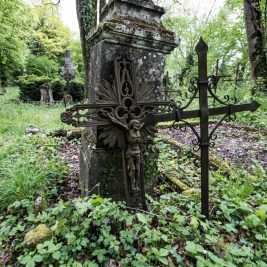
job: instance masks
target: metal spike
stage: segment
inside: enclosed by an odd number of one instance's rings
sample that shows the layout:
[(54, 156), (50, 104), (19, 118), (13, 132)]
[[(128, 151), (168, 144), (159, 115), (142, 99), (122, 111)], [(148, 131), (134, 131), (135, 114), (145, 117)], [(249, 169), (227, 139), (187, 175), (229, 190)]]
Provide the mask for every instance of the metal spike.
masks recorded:
[(207, 53), (208, 51), (208, 46), (206, 42), (204, 41), (202, 37), (200, 37), (200, 39), (197, 45), (196, 46), (195, 51), (196, 49), (197, 54), (202, 53)]

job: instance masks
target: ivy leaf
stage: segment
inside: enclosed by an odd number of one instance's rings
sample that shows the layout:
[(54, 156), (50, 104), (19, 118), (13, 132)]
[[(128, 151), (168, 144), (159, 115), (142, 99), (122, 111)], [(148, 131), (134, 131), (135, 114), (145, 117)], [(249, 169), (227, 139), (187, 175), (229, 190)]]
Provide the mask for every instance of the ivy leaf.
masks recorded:
[(97, 260), (102, 263), (105, 259), (105, 255), (107, 252), (106, 250), (102, 249), (99, 249), (95, 250), (92, 254), (93, 256), (97, 256)]
[(194, 229), (198, 229), (199, 225), (199, 222), (197, 218), (193, 216), (191, 219), (190, 224)]
[(204, 249), (202, 246), (191, 241), (186, 241), (186, 245), (185, 247), (186, 251), (188, 251), (190, 253), (194, 254), (203, 253)]
[(92, 205), (88, 202), (76, 202), (75, 206), (79, 214), (82, 215), (88, 211), (88, 210), (91, 206)]
[(257, 227), (261, 222), (259, 218), (254, 214), (252, 214), (248, 216), (245, 219), (245, 225), (249, 228)]
[(52, 256), (55, 260), (59, 260), (61, 256), (61, 252), (59, 251), (57, 251), (53, 253)]
[(33, 257), (34, 261), (38, 263), (43, 261), (43, 257), (40, 255), (36, 255)]
[(162, 257), (167, 257), (169, 255), (169, 251), (166, 249), (160, 249), (159, 252), (159, 256)]
[(98, 197), (96, 198), (91, 200), (90, 202), (91, 204), (97, 206), (95, 205), (99, 205), (103, 203), (104, 203), (104, 199), (100, 197)]
[(141, 222), (145, 224), (147, 224), (147, 219), (144, 214), (140, 213), (137, 213), (136, 215), (140, 223)]

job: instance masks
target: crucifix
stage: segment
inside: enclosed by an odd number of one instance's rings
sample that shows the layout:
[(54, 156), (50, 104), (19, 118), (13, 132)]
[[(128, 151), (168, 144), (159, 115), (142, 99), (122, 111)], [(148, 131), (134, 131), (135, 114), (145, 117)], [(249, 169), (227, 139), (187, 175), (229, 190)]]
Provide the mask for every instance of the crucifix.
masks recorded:
[(150, 100), (153, 99), (153, 89), (139, 90), (136, 78), (136, 72), (131, 60), (125, 56), (123, 56), (114, 60), (115, 79), (113, 85), (104, 80), (98, 87), (96, 93), (98, 97), (97, 103), (89, 104), (76, 105), (62, 113), (61, 120), (65, 123), (78, 127), (93, 127), (97, 126), (101, 128), (101, 133), (99, 138), (103, 140), (104, 145), (111, 147), (118, 146), (122, 151), (126, 201), (128, 206), (138, 208), (146, 209), (145, 198), (144, 179), (142, 158), (142, 151), (143, 139), (149, 135), (153, 135), (155, 131), (153, 123), (147, 124), (143, 123), (147, 114), (155, 111), (164, 106), (168, 106), (169, 102), (164, 101), (160, 102)]
[[(192, 129), (197, 139), (193, 142), (201, 152), (201, 195), (202, 213), (208, 220), (209, 216), (209, 147), (214, 145), (216, 137), (215, 132), (224, 120), (230, 121), (234, 120), (237, 112), (250, 111), (255, 112), (260, 105), (255, 101), (248, 104), (244, 104), (238, 105), (229, 103), (231, 99), (229, 96), (225, 96), (225, 101), (220, 100), (213, 91), (212, 80), (212, 76), (208, 77), (207, 70), (207, 59), (208, 47), (202, 37), (196, 47), (196, 51), (198, 56), (198, 78), (192, 78), (190, 91), (194, 94), (189, 102), (183, 107), (173, 101), (150, 101), (153, 90), (147, 89), (143, 91), (137, 90), (136, 75), (132, 61), (125, 56), (114, 59), (115, 81), (112, 85), (105, 81), (100, 85), (97, 92), (99, 99), (96, 103), (88, 104), (76, 105), (62, 113), (61, 120), (66, 123), (78, 127), (87, 127), (102, 126), (102, 131), (100, 138), (104, 138), (104, 144), (111, 147), (117, 145), (122, 148), (125, 181), (126, 199), (128, 206), (146, 209), (141, 147), (143, 138), (147, 135), (153, 135), (155, 131), (154, 126), (159, 122), (174, 121), (174, 128), (177, 122), (183, 122)], [(221, 119), (213, 129), (209, 132), (209, 116), (223, 115)], [(196, 118), (200, 117), (200, 135), (195, 129), (186, 119)], [(199, 98), (199, 110), (186, 110), (195, 98)], [(214, 108), (209, 108), (208, 101), (209, 96), (213, 98), (223, 106)]]

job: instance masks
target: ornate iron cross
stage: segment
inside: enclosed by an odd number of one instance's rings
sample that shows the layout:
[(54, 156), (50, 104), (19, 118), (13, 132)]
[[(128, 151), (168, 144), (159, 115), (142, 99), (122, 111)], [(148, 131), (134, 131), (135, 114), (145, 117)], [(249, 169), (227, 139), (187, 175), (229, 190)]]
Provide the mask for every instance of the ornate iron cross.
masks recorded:
[(114, 60), (115, 79), (112, 84), (104, 80), (98, 87), (96, 93), (98, 99), (92, 104), (86, 104), (76, 105), (61, 114), (61, 119), (63, 123), (71, 124), (76, 127), (91, 127), (98, 126), (102, 129), (98, 139), (103, 139), (103, 144), (110, 147), (117, 146), (122, 149), (123, 158), (126, 199), (128, 206), (132, 207), (146, 209), (145, 199), (144, 180), (141, 148), (143, 137), (149, 135), (153, 135), (155, 131), (153, 123), (149, 123), (145, 124), (144, 122), (148, 113), (151, 114), (159, 111), (162, 106), (169, 106), (170, 102), (163, 102), (153, 101), (153, 90), (148, 88), (145, 83), (139, 86), (136, 80), (136, 73), (132, 61), (125, 56)]
[[(246, 111), (256, 111), (260, 106), (259, 102), (254, 101), (248, 104), (243, 104), (237, 105), (235, 98), (231, 99), (230, 96), (224, 96), (224, 100), (222, 100), (216, 95), (214, 83), (217, 83), (217, 76), (208, 76), (207, 71), (207, 60), (208, 46), (201, 37), (196, 47), (196, 51), (198, 56), (198, 78), (196, 77), (191, 79), (191, 85), (189, 91), (193, 94), (192, 97), (186, 106), (182, 107), (181, 103), (178, 104), (174, 102), (172, 103), (173, 111), (170, 113), (155, 114), (151, 113), (147, 115), (147, 124), (151, 123), (155, 124), (159, 122), (168, 121), (175, 121), (173, 126), (177, 128), (176, 122), (183, 122), (192, 130), (196, 137), (196, 138), (193, 142), (196, 151), (200, 149), (201, 157), (201, 195), (202, 213), (208, 220), (209, 216), (209, 147), (213, 147), (217, 138), (215, 132), (222, 123), (224, 121), (234, 121), (236, 117), (235, 113)], [(224, 115), (211, 131), (209, 131), (209, 116)], [(200, 118), (200, 135), (196, 130), (193, 125), (185, 120), (192, 118)], [(199, 100), (199, 109), (186, 111), (186, 110), (197, 97)], [(214, 108), (209, 108), (208, 101), (209, 98), (214, 98), (212, 99), (223, 106)], [(181, 130), (187, 130), (184, 128), (180, 127)]]
[[(174, 121), (173, 127), (177, 127), (177, 122), (184, 122), (187, 126), (191, 128), (196, 137), (194, 144), (196, 148), (201, 150), (201, 194), (202, 214), (209, 218), (209, 147), (214, 145), (216, 138), (215, 132), (224, 120), (231, 121), (235, 119), (235, 113), (246, 111), (256, 111), (260, 105), (255, 101), (248, 104), (237, 105), (234, 99), (234, 103), (230, 103), (232, 99), (226, 95), (224, 102), (216, 96), (213, 85), (215, 76), (208, 77), (207, 72), (207, 59), (208, 47), (201, 37), (196, 47), (196, 51), (198, 55), (198, 66), (199, 76), (191, 80), (190, 91), (193, 95), (188, 104), (182, 107), (181, 103), (176, 103), (173, 101), (167, 101), (159, 102), (151, 101), (153, 94), (145, 85), (137, 90), (136, 74), (131, 61), (125, 57), (114, 60), (115, 74), (115, 80), (112, 85), (105, 81), (99, 86), (97, 93), (99, 100), (94, 104), (90, 104), (76, 105), (62, 113), (61, 118), (63, 122), (78, 127), (86, 127), (99, 126), (103, 127), (103, 131), (99, 138), (104, 138), (104, 144), (114, 147), (117, 143), (122, 148), (124, 163), (127, 204), (133, 207), (146, 207), (144, 196), (145, 195), (142, 163), (141, 144), (141, 136), (145, 133), (153, 135), (153, 126), (159, 122)], [(210, 132), (209, 130), (209, 116), (222, 115), (224, 116)], [(200, 135), (196, 130), (186, 119), (200, 118)], [(199, 98), (199, 110), (186, 110), (195, 98)], [(211, 96), (215, 101), (223, 106), (209, 109), (208, 100)]]

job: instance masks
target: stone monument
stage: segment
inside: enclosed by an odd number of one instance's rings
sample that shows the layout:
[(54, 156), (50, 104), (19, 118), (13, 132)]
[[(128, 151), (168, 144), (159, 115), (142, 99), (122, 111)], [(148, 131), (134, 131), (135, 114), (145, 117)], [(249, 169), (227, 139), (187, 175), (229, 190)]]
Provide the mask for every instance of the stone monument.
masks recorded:
[[(90, 104), (97, 103), (109, 93), (102, 85), (110, 85), (114, 89), (119, 83), (128, 95), (134, 82), (137, 95), (143, 95), (148, 91), (152, 92), (149, 101), (156, 101), (160, 99), (160, 91), (164, 76), (164, 69), (166, 57), (179, 44), (179, 40), (175, 37), (173, 33), (164, 29), (161, 23), (161, 18), (164, 13), (164, 9), (155, 5), (152, 1), (130, 0), (111, 0), (107, 2), (99, 0), (99, 22), (96, 28), (88, 34), (87, 41), (91, 48), (89, 79), (89, 88), (86, 88), (86, 95)], [(140, 159), (140, 130), (142, 126), (139, 121), (129, 119), (126, 123), (116, 120), (108, 114), (102, 114), (101, 116), (118, 128), (113, 128), (114, 136), (117, 134), (117, 144), (121, 141), (115, 129), (120, 128), (124, 133), (127, 140), (126, 157), (123, 159), (122, 148), (118, 145), (108, 146), (101, 137), (106, 136), (101, 127), (96, 126), (85, 129), (82, 135), (82, 140), (80, 152), (80, 177), (82, 190), (84, 195), (99, 193), (104, 197), (109, 197), (115, 200), (126, 200), (125, 179), (125, 164), (128, 169), (128, 173), (131, 189), (136, 190), (139, 186), (136, 182), (136, 178), (139, 174), (138, 166)], [(124, 95), (125, 106), (132, 104), (128, 97)], [(133, 65), (135, 71), (133, 77), (129, 68)], [(121, 84), (122, 78), (125, 85)]]

